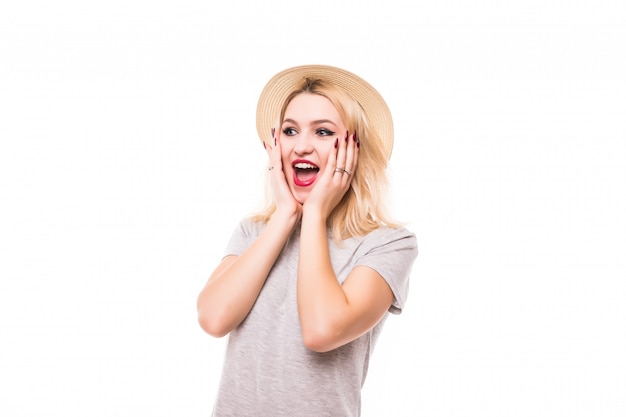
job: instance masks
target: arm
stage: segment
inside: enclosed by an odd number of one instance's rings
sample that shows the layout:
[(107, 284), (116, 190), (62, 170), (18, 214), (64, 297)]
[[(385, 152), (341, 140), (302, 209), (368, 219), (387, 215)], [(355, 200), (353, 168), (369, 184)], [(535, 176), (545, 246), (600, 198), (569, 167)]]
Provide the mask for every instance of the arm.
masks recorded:
[(272, 267), (297, 221), (297, 216), (286, 217), (274, 214), (261, 234), (241, 256), (226, 256), (211, 275), (197, 300), (198, 320), (203, 330), (214, 337), (222, 337), (238, 326), (247, 315), (255, 302)]
[(297, 290), (298, 306), (304, 342), (308, 348), (320, 352), (328, 351), (341, 346), (357, 338), (368, 331), (380, 321), (394, 300), (394, 296), (387, 282), (374, 270), (366, 266), (357, 266), (350, 273), (342, 285), (338, 282), (331, 265), (325, 223), (322, 219), (304, 215), (302, 224), (300, 258), (298, 268), (298, 285)]

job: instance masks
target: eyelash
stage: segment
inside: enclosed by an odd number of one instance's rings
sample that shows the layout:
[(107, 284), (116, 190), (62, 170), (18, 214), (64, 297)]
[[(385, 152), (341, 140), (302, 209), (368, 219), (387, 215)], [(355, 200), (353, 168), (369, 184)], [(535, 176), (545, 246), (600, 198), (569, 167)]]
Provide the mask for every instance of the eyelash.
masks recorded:
[[(325, 137), (327, 136), (331, 136), (335, 134), (335, 132), (325, 128), (318, 128), (315, 133), (318, 135)], [(289, 127), (288, 127), (283, 129), (282, 133), (288, 136), (292, 136), (296, 133), (293, 132), (297, 132), (295, 128)]]
[(318, 134), (322, 136), (331, 136), (335, 134), (336, 133), (328, 129), (322, 128), (321, 128), (316, 131), (316, 134)]

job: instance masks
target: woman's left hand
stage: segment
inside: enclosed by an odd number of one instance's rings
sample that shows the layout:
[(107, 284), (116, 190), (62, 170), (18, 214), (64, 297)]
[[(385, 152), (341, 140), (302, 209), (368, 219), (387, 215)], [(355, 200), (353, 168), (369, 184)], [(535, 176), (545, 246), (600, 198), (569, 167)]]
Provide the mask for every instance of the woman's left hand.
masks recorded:
[(303, 206), (303, 216), (307, 213), (313, 212), (321, 214), (325, 221), (349, 189), (357, 164), (360, 143), (356, 133), (351, 135), (347, 131), (344, 136), (337, 139), (335, 148), (331, 150), (326, 166), (320, 178), (318, 178), (311, 192), (307, 198)]

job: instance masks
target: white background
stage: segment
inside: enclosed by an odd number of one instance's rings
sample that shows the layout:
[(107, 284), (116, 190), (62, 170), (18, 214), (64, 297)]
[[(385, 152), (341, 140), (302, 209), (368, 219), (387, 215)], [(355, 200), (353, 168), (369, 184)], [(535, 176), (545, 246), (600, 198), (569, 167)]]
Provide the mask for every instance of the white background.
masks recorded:
[(258, 207), (266, 158), (255, 132), (255, 102), (266, 80), (288, 66), (315, 63), (343, 66), (370, 81), (386, 98), (395, 118), (396, 141), (391, 162), (394, 212), (417, 234), (420, 254), (415, 265), (408, 304), (403, 315), (390, 318), (376, 351), (364, 391), (363, 416), (594, 416), (626, 416), (626, 9), (623, 1), (330, 1), (304, 2), (268, 0), (243, 2), (114, 0), (106, 1), (2, 1), (0, 18), (0, 416), (208, 416), (218, 381), (225, 340), (208, 337), (196, 323), (195, 300), (239, 219)]

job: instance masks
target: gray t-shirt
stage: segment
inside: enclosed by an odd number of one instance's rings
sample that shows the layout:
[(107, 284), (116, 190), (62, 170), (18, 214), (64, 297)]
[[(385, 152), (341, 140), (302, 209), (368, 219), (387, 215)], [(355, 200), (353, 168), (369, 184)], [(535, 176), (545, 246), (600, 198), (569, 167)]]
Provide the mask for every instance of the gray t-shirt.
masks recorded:
[[(346, 345), (325, 353), (317, 353), (306, 348), (303, 344), (298, 314), (296, 296), (297, 269), (299, 249), (299, 230), (296, 230), (277, 259), (252, 309), (242, 323), (230, 333), (220, 385), (213, 416), (218, 417), (234, 416), (241, 417), (356, 417), (360, 415), (361, 389), (366, 377), (370, 356), (387, 315), (370, 331)], [(338, 244), (329, 237), (329, 246), (332, 265), (340, 284), (344, 281), (351, 270), (359, 264), (373, 268), (387, 281), (396, 299), (388, 311), (396, 315), (402, 311), (408, 292), (409, 275), (417, 253), (416, 236), (403, 227), (397, 228), (380, 228), (364, 236), (347, 239)], [(245, 218), (235, 230), (224, 255), (241, 255), (259, 235), (266, 225)]]

